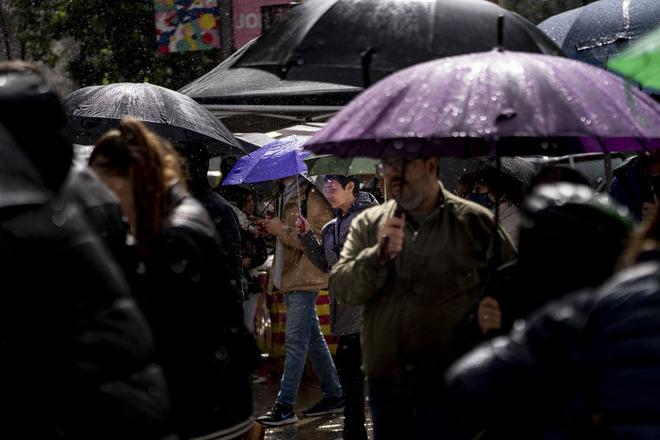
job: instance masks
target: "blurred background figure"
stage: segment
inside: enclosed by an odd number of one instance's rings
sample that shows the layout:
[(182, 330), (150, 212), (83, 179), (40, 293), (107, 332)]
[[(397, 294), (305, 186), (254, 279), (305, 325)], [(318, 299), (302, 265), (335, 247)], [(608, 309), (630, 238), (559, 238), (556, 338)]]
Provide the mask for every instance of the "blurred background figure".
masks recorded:
[(150, 329), (131, 296), (125, 279), (117, 263), (74, 205), (66, 203), (58, 196), (72, 163), (73, 149), (68, 136), (68, 125), (59, 98), (33, 66), (23, 63), (0, 63), (0, 124), (8, 128), (10, 134), (0, 128), (0, 262), (4, 274), (3, 305), (0, 315), (0, 408), (3, 414), (0, 436), (51, 439), (70, 439), (165, 438), (170, 431), (167, 394), (162, 372), (153, 362), (153, 345)]
[(383, 180), (375, 175), (374, 177), (367, 182), (364, 186), (363, 190), (371, 195), (375, 198), (378, 203), (382, 203), (385, 201), (385, 197), (383, 185)]
[(477, 203), (493, 211), (498, 207), (498, 224), (507, 234), (516, 249), (518, 245), (518, 232), (520, 220), (520, 208), (526, 189), (534, 175), (534, 166), (523, 158), (502, 158), (499, 171), (494, 164), (484, 163), (475, 170), (460, 179), (457, 189), (457, 195)]
[(209, 168), (209, 155), (206, 146), (200, 143), (189, 142), (178, 148), (184, 158), (187, 170), (188, 184), (191, 194), (199, 201), (206, 210), (214, 225), (220, 239), (220, 246), (223, 257), (222, 265), (219, 269), (222, 277), (228, 280), (235, 295), (242, 301), (246, 300), (243, 289), (242, 278), (243, 273), (241, 261), (241, 232), (238, 220), (229, 202), (222, 196), (212, 189), (207, 176)]
[(538, 186), (526, 200), (523, 206), (518, 260), (501, 268), (498, 273), (498, 280), (486, 293), (487, 297), (481, 302), (477, 314), (479, 326), (482, 333), (491, 336), (509, 332), (516, 320), (523, 319), (547, 302), (579, 289), (598, 286), (613, 274), (632, 232), (633, 222), (627, 210), (619, 205), (605, 194), (600, 194), (585, 186), (566, 183)]
[(250, 189), (237, 186), (227, 187), (226, 193), (230, 199), (230, 205), (237, 217), (241, 231), (241, 240), (243, 287), (245, 294), (244, 310), (245, 314), (245, 325), (252, 334), (255, 330), (254, 323), (258, 299), (263, 294), (256, 268), (262, 265), (266, 260), (268, 256), (266, 242), (259, 232), (254, 221), (256, 220), (255, 213), (256, 204), (255, 193)]
[(618, 201), (628, 208), (637, 220), (647, 224), (654, 217), (658, 207), (658, 201), (660, 194), (660, 152), (652, 151), (631, 157), (613, 171), (614, 175), (610, 189), (610, 194)]
[[(525, 325), (516, 326), (510, 335), (482, 345), (455, 363), (446, 376), (452, 410), (447, 438), (462, 439), (472, 438), (481, 431), (480, 438), (654, 438), (660, 435), (660, 426), (657, 416), (660, 405), (660, 387), (657, 381), (660, 325), (656, 317), (660, 311), (659, 254), (660, 235), (657, 217), (637, 236), (628, 252), (631, 267), (617, 274), (599, 288), (572, 293), (547, 304), (529, 318)], [(603, 220), (610, 224), (621, 223), (611, 211), (604, 195), (594, 197), (579, 213), (599, 205), (604, 212), (589, 227), (600, 228)], [(603, 234), (601, 240), (617, 240), (618, 234), (608, 237)], [(578, 214), (577, 207), (573, 207), (571, 218)], [(547, 192), (547, 187), (540, 187), (538, 191)], [(521, 259), (523, 239), (521, 235)]]
[(223, 255), (215, 228), (203, 206), (187, 192), (180, 158), (174, 149), (135, 120), (123, 119), (118, 129), (107, 132), (97, 143), (89, 160), (90, 165), (103, 181), (117, 196), (146, 263), (145, 287), (135, 293), (154, 331), (157, 358), (163, 366), (170, 390), (176, 431), (184, 438), (211, 435), (233, 438), (249, 430), (252, 423), (252, 405), (249, 376), (255, 363), (252, 338), (243, 327), (242, 298), (237, 297), (228, 276), (218, 275), (218, 268), (223, 266)]
[(531, 180), (527, 189), (528, 193), (532, 192), (537, 187), (544, 184), (551, 184), (561, 182), (569, 183), (578, 185), (591, 186), (589, 181), (580, 171), (566, 166), (556, 165), (550, 165), (542, 168)]

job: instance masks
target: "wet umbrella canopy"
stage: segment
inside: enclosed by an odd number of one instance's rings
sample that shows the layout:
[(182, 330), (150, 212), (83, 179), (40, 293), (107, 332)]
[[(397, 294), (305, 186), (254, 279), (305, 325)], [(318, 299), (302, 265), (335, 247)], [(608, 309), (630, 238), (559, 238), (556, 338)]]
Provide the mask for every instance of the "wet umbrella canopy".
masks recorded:
[(122, 117), (133, 117), (145, 123), (158, 134), (174, 142), (200, 142), (206, 145), (211, 156), (226, 154), (246, 154), (240, 144), (228, 130), (207, 110), (187, 96), (169, 89), (146, 83), (117, 83), (104, 86), (96, 86), (84, 87), (69, 94), (63, 100), (66, 113), (70, 120), (75, 143), (92, 144), (106, 131), (117, 126)]
[(585, 6), (568, 11), (549, 18), (538, 25), (553, 41), (559, 45), (568, 57), (592, 64), (601, 66), (605, 64), (607, 60), (617, 55), (631, 43), (645, 33), (660, 25), (660, 3), (656, 0), (600, 0)]
[(308, 168), (308, 175), (326, 175), (330, 174), (347, 176), (352, 175), (371, 175), (376, 174), (376, 168), (378, 161), (374, 159), (366, 158), (341, 158), (331, 155), (310, 156), (304, 160)]
[(239, 50), (208, 73), (181, 88), (179, 92), (191, 97), (200, 103), (212, 105), (230, 109), (239, 109), (249, 112), (283, 109), (288, 107), (293, 108), (304, 106), (313, 107), (343, 106), (360, 92), (361, 88), (329, 83), (306, 81), (293, 81), (283, 80), (271, 73), (256, 69), (242, 68), (230, 69), (237, 59), (259, 39), (255, 39), (239, 49)]
[(307, 141), (308, 137), (290, 136), (274, 141), (239, 159), (221, 185), (235, 185), (249, 183), (255, 183), (273, 180), (296, 175), (307, 171), (307, 167), (303, 160), (309, 153), (303, 149), (303, 144)]
[(488, 50), (498, 45), (497, 24), (499, 15), (505, 16), (503, 43), (508, 50), (556, 54), (561, 52), (550, 39), (527, 20), (490, 2), (481, 0), (308, 0), (290, 11), (282, 20), (268, 31), (240, 57), (233, 67), (251, 67), (263, 69), (291, 80), (304, 79), (363, 86), (408, 66), (433, 59), (466, 53)]
[(480, 167), (488, 167), (497, 169), (502, 173), (510, 177), (523, 184), (528, 185), (536, 174), (536, 170), (532, 162), (524, 158), (518, 157), (502, 157), (499, 164), (498, 164), (490, 160), (482, 160)]
[(641, 91), (628, 88), (623, 79), (602, 69), (569, 59), (543, 55), (495, 50), (434, 61), (415, 66), (395, 74), (368, 89), (340, 112), (306, 144), (306, 148), (318, 154), (334, 154), (343, 156), (393, 157), (453, 156), (468, 157), (492, 155), (497, 151), (501, 156), (530, 155), (560, 155), (592, 152), (635, 151), (660, 147), (660, 106)]

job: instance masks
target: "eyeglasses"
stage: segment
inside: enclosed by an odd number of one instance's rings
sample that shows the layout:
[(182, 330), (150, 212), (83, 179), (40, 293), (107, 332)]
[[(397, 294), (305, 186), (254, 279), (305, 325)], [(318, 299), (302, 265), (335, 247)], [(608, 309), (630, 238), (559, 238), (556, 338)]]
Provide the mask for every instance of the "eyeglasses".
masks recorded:
[(387, 173), (396, 172), (401, 172), (405, 164), (406, 166), (413, 160), (401, 158), (396, 159), (387, 159), (383, 160), (376, 165), (376, 175), (381, 178)]
[(376, 164), (376, 173), (378, 177), (383, 177), (386, 173), (396, 171), (400, 171), (402, 168), (404, 163), (404, 159), (386, 159)]

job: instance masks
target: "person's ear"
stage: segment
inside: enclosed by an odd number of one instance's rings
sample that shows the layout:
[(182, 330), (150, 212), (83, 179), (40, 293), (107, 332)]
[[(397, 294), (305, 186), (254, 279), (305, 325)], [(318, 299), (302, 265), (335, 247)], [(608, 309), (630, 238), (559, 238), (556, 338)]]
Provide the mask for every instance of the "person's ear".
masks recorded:
[(352, 194), (354, 190), (355, 186), (355, 183), (353, 182), (348, 182), (345, 188), (345, 190), (350, 192)]
[(429, 174), (434, 175), (432, 176), (437, 176), (438, 166), (438, 162), (437, 158), (429, 158), (425, 163), (426, 168)]

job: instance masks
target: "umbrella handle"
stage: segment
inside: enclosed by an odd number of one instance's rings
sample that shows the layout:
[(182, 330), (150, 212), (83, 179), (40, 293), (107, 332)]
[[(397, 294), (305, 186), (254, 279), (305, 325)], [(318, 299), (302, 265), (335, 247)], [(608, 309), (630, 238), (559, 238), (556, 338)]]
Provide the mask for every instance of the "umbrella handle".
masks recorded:
[(296, 188), (297, 196), (298, 208), (298, 212), (301, 217), (302, 217), (302, 213), (300, 195), (299, 180), (299, 176), (297, 175), (295, 176)]

